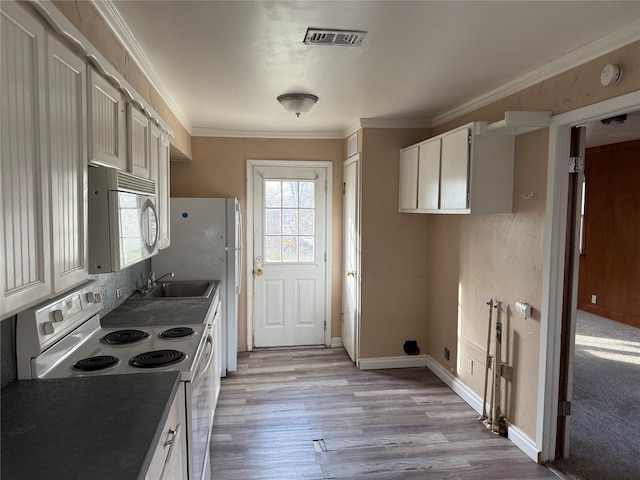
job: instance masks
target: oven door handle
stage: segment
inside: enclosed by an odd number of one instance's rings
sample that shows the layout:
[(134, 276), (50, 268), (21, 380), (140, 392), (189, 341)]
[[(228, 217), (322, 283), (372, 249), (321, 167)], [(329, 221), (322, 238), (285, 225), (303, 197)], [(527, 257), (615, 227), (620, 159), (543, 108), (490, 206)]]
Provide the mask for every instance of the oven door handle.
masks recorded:
[(207, 373), (212, 363), (214, 356), (214, 343), (213, 336), (209, 333), (206, 340), (206, 344), (209, 344), (211, 346), (211, 350), (209, 356), (205, 365), (200, 373), (196, 375), (196, 381), (202, 379)]

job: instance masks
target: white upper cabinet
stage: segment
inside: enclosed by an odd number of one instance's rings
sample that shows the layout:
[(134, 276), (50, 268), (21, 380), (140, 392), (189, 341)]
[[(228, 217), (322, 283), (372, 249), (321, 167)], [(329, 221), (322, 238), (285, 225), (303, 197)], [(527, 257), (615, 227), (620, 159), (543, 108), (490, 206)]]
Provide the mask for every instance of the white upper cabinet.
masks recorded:
[(467, 209), (468, 205), (469, 183), (468, 185), (469, 167), (470, 137), (469, 129), (463, 128), (447, 135), (442, 138), (441, 179), (441, 195), (440, 208), (444, 210), (461, 209)]
[(152, 123), (150, 125), (150, 157), (151, 177), (156, 183), (157, 201), (156, 206), (158, 217), (159, 228), (158, 235), (158, 248), (161, 249), (167, 248), (170, 244), (170, 221), (169, 202), (170, 190), (169, 142), (167, 136), (163, 133), (159, 127)]
[(88, 279), (87, 246), (87, 165), (86, 132), (86, 64), (55, 38), (48, 37), (48, 56), (49, 70), (48, 85), (49, 107), (49, 148), (51, 179), (51, 221), (52, 231), (54, 292), (60, 292), (79, 284)]
[(51, 292), (50, 255), (49, 185), (46, 137), (46, 122), (45, 33), (43, 27), (17, 4), (1, 2), (0, 40), (1, 151), (0, 168), (2, 206), (0, 252), (0, 273), (4, 279), (0, 302), (0, 314), (4, 317), (26, 305), (44, 298)]
[(149, 120), (145, 114), (138, 110), (129, 103), (128, 106), (128, 144), (129, 150), (128, 154), (129, 160), (129, 171), (134, 174), (146, 178), (151, 178), (150, 157), (149, 152), (150, 124)]
[(439, 200), (440, 167), (441, 147), (441, 139), (436, 139), (431, 141), (423, 142), (420, 146), (418, 168), (418, 196), (417, 207), (419, 210), (432, 209), (437, 209)]
[(418, 170), (419, 146), (417, 145), (401, 150), (400, 154), (399, 187), (399, 211), (415, 211), (417, 208), (417, 186)]
[(400, 196), (399, 211), (419, 213), (425, 210), (438, 210), (439, 202), (440, 160), (440, 151), (441, 143), (439, 139), (425, 141), (418, 144), (401, 150), (400, 159)]
[(89, 98), (88, 111), (89, 133), (89, 163), (114, 167), (125, 171), (127, 167), (126, 121), (127, 117), (126, 106), (119, 91), (93, 69), (89, 69)]
[(487, 133), (487, 122), (475, 122), (401, 150), (400, 185), (400, 212), (457, 214), (482, 213), (510, 213), (512, 208), (514, 154), (515, 135)]

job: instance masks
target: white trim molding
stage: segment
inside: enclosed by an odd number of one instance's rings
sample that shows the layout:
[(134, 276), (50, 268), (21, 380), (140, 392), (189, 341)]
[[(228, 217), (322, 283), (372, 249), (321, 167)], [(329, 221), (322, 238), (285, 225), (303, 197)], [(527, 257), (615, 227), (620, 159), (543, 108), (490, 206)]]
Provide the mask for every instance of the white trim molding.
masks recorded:
[(107, 25), (126, 50), (156, 91), (167, 104), (173, 113), (187, 131), (191, 134), (191, 129), (190, 122), (160, 78), (160, 76), (133, 34), (123, 18), (111, 0), (90, 0)]
[(174, 132), (162, 118), (142, 97), (113, 66), (93, 45), (50, 0), (34, 0), (28, 3), (47, 23), (60, 37), (69, 43), (75, 52), (91, 65), (127, 98), (129, 102), (144, 113), (151, 121), (174, 138)]
[(468, 102), (434, 117), (432, 121), (434, 127), (439, 126), (505, 98), (524, 89), (583, 64), (617, 49), (632, 43), (640, 39), (640, 30), (637, 22), (626, 27), (615, 31), (530, 72), (502, 86), (488, 92)]
[(423, 367), (427, 366), (427, 355), (412, 355), (410, 356), (398, 356), (386, 357), (364, 358), (358, 359), (358, 369), (363, 370), (391, 369), (402, 368), (406, 368)]
[[(427, 356), (427, 367), (470, 406), (480, 415), (482, 411), (482, 398), (460, 380), (454, 376), (430, 356)], [(523, 431), (507, 421), (507, 435), (509, 440), (529, 457), (538, 463), (539, 452), (534, 441), (528, 436)]]
[(345, 139), (342, 131), (287, 131), (267, 131), (235, 130), (195, 126), (191, 128), (191, 136), (210, 137), (250, 138), (298, 139)]

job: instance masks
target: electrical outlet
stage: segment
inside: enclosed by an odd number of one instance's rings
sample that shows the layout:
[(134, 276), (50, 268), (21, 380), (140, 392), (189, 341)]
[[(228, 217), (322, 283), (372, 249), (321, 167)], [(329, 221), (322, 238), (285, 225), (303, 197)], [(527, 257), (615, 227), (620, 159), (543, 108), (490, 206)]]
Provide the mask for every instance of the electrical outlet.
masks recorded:
[(595, 294), (594, 293), (591, 297), (591, 302), (592, 304), (596, 304), (596, 302), (597, 298)]
[(446, 346), (444, 349), (444, 357), (446, 361), (450, 361), (450, 351)]
[(469, 358), (468, 359), (468, 373), (471, 375), (473, 375), (474, 369), (474, 363), (473, 359)]
[(116, 299), (120, 299), (122, 296), (122, 288), (116, 288)]

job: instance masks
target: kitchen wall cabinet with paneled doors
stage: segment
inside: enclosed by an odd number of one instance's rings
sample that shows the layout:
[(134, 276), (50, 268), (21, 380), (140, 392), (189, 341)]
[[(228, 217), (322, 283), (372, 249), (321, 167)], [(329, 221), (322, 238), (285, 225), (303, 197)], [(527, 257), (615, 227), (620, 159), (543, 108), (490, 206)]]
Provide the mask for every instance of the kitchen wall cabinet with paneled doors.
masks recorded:
[(514, 148), (516, 135), (548, 126), (551, 112), (506, 112), (504, 120), (495, 123), (473, 122), (417, 144), (405, 148), (400, 151), (399, 174), (399, 211), (405, 213), (465, 214), (511, 213), (512, 209), (514, 159)]
[[(27, 5), (3, 0), (0, 4), (0, 28), (3, 38), (0, 48), (0, 71), (2, 75), (0, 123), (1, 144), (0, 175), (0, 318), (5, 318), (88, 280), (88, 165), (95, 164), (131, 171), (140, 166), (147, 168), (137, 173), (157, 181), (159, 224), (159, 248), (169, 246), (169, 143), (166, 134), (150, 119), (133, 113), (134, 105), (124, 100), (119, 91), (89, 65), (87, 57), (82, 55)], [(146, 128), (131, 128), (127, 135), (128, 118), (135, 115), (139, 123), (146, 123)], [(132, 131), (136, 138), (131, 140)]]
[(145, 178), (153, 180), (156, 184), (157, 209), (159, 230), (158, 246), (160, 250), (170, 246), (169, 215), (170, 161), (168, 136), (157, 124), (124, 98), (120, 91), (94, 69), (89, 67), (90, 88), (89, 111), (89, 164), (114, 168)]

